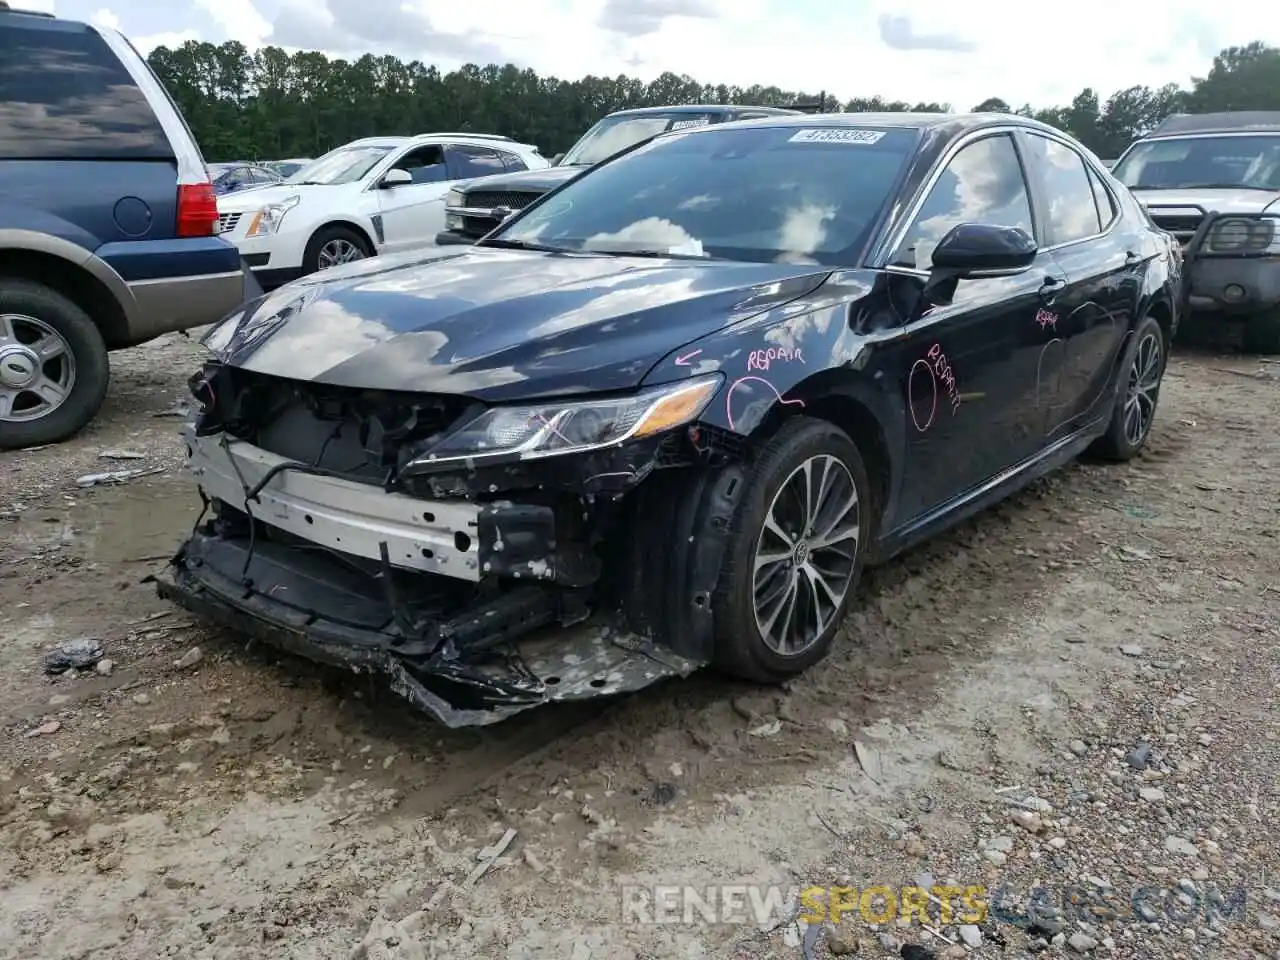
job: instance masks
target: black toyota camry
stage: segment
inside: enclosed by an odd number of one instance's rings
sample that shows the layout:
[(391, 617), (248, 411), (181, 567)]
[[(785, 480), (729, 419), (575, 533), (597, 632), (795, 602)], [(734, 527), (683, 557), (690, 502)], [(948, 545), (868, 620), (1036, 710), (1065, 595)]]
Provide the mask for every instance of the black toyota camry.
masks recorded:
[(186, 443), (206, 511), (159, 581), (162, 595), (215, 620), (319, 660), (387, 675), (392, 688), (452, 727), (487, 723), (543, 702), (613, 694), (710, 665), (751, 681), (778, 682), (820, 662), (829, 653), (862, 571), (981, 509), (1087, 450), (1116, 461), (1134, 457), (1146, 442), (1179, 312), (1180, 252), (1093, 155), (1063, 133), (1025, 118), (996, 115), (855, 114), (781, 117), (680, 130), (643, 142), (542, 197), (475, 246), (366, 260), (313, 275), (247, 304), (204, 337), (212, 356), (191, 382), (201, 408)]

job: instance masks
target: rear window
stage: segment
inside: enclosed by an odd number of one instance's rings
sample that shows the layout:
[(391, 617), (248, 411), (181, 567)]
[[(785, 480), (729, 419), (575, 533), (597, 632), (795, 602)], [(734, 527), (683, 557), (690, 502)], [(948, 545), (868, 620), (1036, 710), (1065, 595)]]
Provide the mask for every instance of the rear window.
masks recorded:
[(174, 159), (174, 153), (154, 113), (138, 86), (99, 34), (88, 29), (68, 30), (44, 25), (40, 28), (6, 25), (0, 27), (0, 160)]

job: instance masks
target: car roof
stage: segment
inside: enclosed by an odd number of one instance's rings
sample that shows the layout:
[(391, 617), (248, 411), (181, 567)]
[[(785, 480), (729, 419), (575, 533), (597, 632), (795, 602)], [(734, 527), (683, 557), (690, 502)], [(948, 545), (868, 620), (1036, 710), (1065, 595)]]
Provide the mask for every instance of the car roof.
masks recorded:
[(607, 117), (626, 116), (667, 115), (685, 113), (725, 113), (746, 111), (763, 112), (779, 115), (804, 115), (797, 111), (784, 108), (738, 104), (734, 105), (716, 104), (682, 104), (676, 105), (632, 108), (610, 112)]
[[(949, 139), (971, 131), (993, 126), (1006, 127), (1012, 125), (1064, 137), (1062, 132), (1037, 120), (1019, 115), (998, 113), (972, 113), (958, 114), (915, 112), (851, 112), (811, 114), (794, 113), (736, 121), (733, 126), (828, 128), (885, 127), (934, 131)], [(680, 133), (705, 133), (717, 128), (709, 127), (681, 129)]]
[(1280, 132), (1280, 111), (1234, 111), (1202, 114), (1177, 114), (1169, 116), (1148, 134), (1149, 138), (1194, 133), (1263, 132)]
[(374, 146), (384, 146), (393, 148), (419, 142), (426, 143), (437, 140), (457, 141), (476, 145), (503, 146), (510, 148), (519, 148), (527, 150), (537, 150), (536, 146), (496, 135), (457, 133), (427, 133), (411, 136), (372, 137), (353, 140), (339, 147)]

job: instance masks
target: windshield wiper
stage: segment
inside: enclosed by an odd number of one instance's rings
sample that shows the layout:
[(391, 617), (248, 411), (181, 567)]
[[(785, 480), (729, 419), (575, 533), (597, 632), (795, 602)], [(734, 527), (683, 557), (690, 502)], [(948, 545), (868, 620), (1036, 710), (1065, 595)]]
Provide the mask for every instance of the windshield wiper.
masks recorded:
[(586, 248), (581, 251), (585, 253), (619, 256), (630, 256), (660, 259), (679, 259), (704, 261), (722, 259), (703, 254), (684, 253), (655, 248), (615, 249)]
[(321, 181), (307, 180), (297, 181), (298, 185), (330, 185), (326, 183)]
[(529, 251), (564, 253), (575, 252), (566, 248), (526, 241), (515, 240), (503, 238), (490, 238), (477, 241), (474, 246), (489, 246), (506, 249), (531, 250)]

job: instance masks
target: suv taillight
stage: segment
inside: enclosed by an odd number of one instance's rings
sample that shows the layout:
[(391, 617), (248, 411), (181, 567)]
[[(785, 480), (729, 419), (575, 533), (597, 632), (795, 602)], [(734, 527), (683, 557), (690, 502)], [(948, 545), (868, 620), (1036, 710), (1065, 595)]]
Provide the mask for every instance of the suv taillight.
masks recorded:
[(217, 235), (218, 213), (215, 194), (210, 182), (191, 184), (178, 184), (176, 233), (178, 237), (203, 237)]

